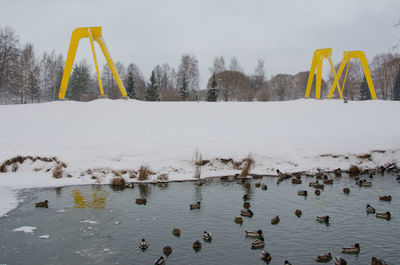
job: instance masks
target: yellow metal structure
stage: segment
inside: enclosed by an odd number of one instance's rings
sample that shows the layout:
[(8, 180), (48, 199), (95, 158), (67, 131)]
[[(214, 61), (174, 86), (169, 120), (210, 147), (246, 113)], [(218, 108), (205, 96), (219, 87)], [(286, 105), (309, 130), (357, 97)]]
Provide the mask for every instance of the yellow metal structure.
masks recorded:
[[(332, 54), (332, 50), (331, 48), (327, 48), (325, 49), (317, 49), (314, 53), (309, 76), (306, 89), (305, 98), (308, 98), (310, 94), (313, 81), (315, 73), (315, 71), (317, 71), (316, 76), (317, 74), (316, 81), (316, 98), (320, 100), (321, 91), (322, 69), (323, 59), (328, 59), (334, 77), (336, 74), (332, 60), (331, 56)], [(338, 91), (342, 91), (341, 90), (338, 83), (337, 82), (338, 90)]]
[[(342, 98), (343, 92), (344, 87), (348, 72), (348, 71), (350, 64), (350, 60), (353, 58), (357, 58), (360, 60), (369, 89), (371, 95), (371, 99), (376, 99), (376, 95), (372, 79), (368, 65), (366, 57), (363, 51), (345, 51), (343, 57), (343, 59), (336, 75), (334, 75), (335, 78), (328, 96), (328, 98), (331, 98), (335, 90), (335, 88), (337, 85), (340, 98)], [(343, 84), (343, 88), (341, 91), (339, 84), (339, 80), (344, 69), (347, 63), (349, 63), (348, 64)]]
[(92, 50), (95, 65), (101, 96), (104, 96), (103, 88), (98, 67), (96, 55), (94, 47), (94, 40), (98, 43), (103, 53), (110, 68), (118, 86), (123, 97), (127, 97), (126, 91), (122, 82), (118, 74), (117, 70), (102, 36), (102, 31), (101, 27), (85, 27), (81, 28), (76, 28), (72, 34), (67, 57), (65, 65), (61, 84), (59, 94), (59, 99), (64, 99), (66, 92), (73, 64), (75, 58), (76, 52), (80, 39), (85, 38), (89, 38)]

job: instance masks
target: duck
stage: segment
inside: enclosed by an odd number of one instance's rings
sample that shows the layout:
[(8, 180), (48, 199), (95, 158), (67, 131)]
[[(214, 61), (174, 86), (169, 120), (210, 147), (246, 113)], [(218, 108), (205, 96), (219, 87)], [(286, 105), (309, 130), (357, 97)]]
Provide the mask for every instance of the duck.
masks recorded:
[(271, 224), (278, 224), (280, 220), (279, 216), (277, 216), (271, 219)]
[(190, 210), (195, 209), (200, 209), (200, 201), (198, 201), (198, 202), (194, 204), (190, 204)]
[(307, 191), (305, 190), (299, 190), (298, 193), (298, 195), (303, 196), (307, 196)]
[(48, 200), (44, 200), (46, 201), (39, 202), (35, 204), (35, 207), (38, 208), (48, 208)]
[(262, 250), (260, 256), (260, 257), (263, 261), (267, 262), (271, 261), (272, 258), (269, 252), (267, 252), (264, 250)]
[(302, 215), (302, 211), (299, 209), (298, 208), (295, 212), (295, 214), (298, 218), (299, 217)]
[(250, 204), (249, 202), (245, 202), (244, 201), (243, 206), (245, 209), (249, 209), (251, 205)]
[(363, 180), (360, 179), (356, 180), (356, 185), (357, 185), (361, 186), (362, 185), (362, 181)]
[(350, 189), (346, 187), (344, 189), (343, 187), (343, 191), (345, 194), (349, 194), (350, 193)]
[(210, 242), (212, 240), (212, 236), (209, 232), (205, 231), (204, 232), (202, 237), (204, 241)]
[(363, 180), (362, 183), (362, 187), (371, 187), (372, 185), (372, 183), (370, 182), (365, 181), (367, 180)]
[(291, 181), (292, 184), (302, 184), (302, 183), (301, 179), (295, 178), (294, 177)]
[(265, 244), (264, 242), (264, 238), (262, 237), (260, 237), (260, 238), (256, 240), (252, 243), (251, 248), (254, 249), (263, 248)]
[(143, 205), (145, 205), (147, 202), (148, 201), (144, 198), (137, 198), (136, 200), (136, 204)]
[(197, 240), (193, 243), (193, 247), (196, 251), (197, 250), (201, 249), (202, 245), (200, 241), (198, 240)]
[(372, 213), (375, 213), (375, 209), (369, 204), (367, 204), (366, 207), (366, 211), (368, 214), (370, 213), (374, 214)]
[(155, 265), (164, 265), (165, 263), (165, 261), (162, 255), (160, 258), (155, 261)]
[(342, 249), (342, 253), (347, 254), (358, 254), (360, 251), (360, 247), (358, 243), (355, 244), (355, 245), (343, 248)]
[(163, 253), (167, 256), (169, 256), (172, 252), (172, 247), (167, 245), (167, 247), (166, 245), (163, 249)]
[(309, 185), (310, 187), (314, 187), (315, 185), (319, 185), (320, 184), (318, 180), (314, 181), (316, 182), (310, 182)]
[(250, 209), (246, 209), (244, 210), (239, 211), (241, 212), (241, 216), (250, 217), (252, 217), (254, 215), (252, 211)]
[(267, 190), (268, 187), (267, 186), (264, 182), (261, 186), (262, 191), (263, 190)]
[(344, 259), (340, 257), (335, 257), (334, 260), (334, 264), (337, 265), (347, 265), (347, 261)]
[(318, 222), (323, 223), (329, 223), (330, 216), (329, 218), (328, 214), (327, 216), (317, 216), (316, 219)]
[(263, 231), (261, 230), (246, 230), (245, 233), (246, 233), (246, 237), (259, 238), (264, 236)]
[(260, 187), (261, 185), (260, 181), (259, 183), (258, 181), (256, 184), (255, 182), (255, 187)]
[(338, 168), (334, 170), (335, 177), (341, 177), (342, 175), (342, 170), (339, 168)]
[(392, 199), (391, 195), (386, 195), (388, 196), (381, 196), (380, 195), (379, 200), (386, 201), (391, 201)]
[(324, 184), (319, 184), (312, 186), (316, 189), (320, 189), (323, 190), (324, 188)]
[(143, 238), (141, 242), (139, 244), (139, 248), (143, 250), (143, 251), (147, 249), (148, 248), (148, 244), (146, 242), (144, 238)]
[(333, 179), (326, 179), (322, 181), (324, 182), (322, 183), (332, 185), (333, 183)]
[(246, 200), (250, 200), (250, 195), (248, 194), (244, 194), (243, 196), (243, 200), (246, 201)]
[(284, 265), (293, 265), (287, 260), (285, 260), (284, 263)]
[(172, 232), (173, 235), (177, 237), (179, 237), (181, 233), (180, 229), (176, 228), (174, 228)]
[(387, 264), (383, 259), (379, 259), (375, 257), (372, 257), (371, 260), (371, 265), (387, 265)]
[(243, 222), (243, 218), (241, 217), (235, 217), (234, 219), (235, 223), (240, 224), (244, 223)]
[(391, 214), (388, 210), (388, 212), (376, 213), (376, 217), (378, 218), (387, 219), (385, 220), (390, 220), (391, 218)]
[(321, 192), (319, 189), (316, 189), (315, 191), (315, 195), (319, 196)]
[(280, 178), (284, 179), (286, 176), (286, 175), (282, 173), (278, 168), (276, 171), (279, 178)]
[(318, 262), (329, 262), (332, 258), (332, 257), (331, 253), (326, 253), (328, 254), (322, 254), (318, 255), (315, 261)]

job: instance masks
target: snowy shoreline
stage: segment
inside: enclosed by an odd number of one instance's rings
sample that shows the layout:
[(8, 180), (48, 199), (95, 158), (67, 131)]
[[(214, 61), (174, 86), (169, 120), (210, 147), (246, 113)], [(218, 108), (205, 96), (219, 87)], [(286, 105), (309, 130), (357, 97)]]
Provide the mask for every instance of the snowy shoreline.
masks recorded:
[[(400, 102), (375, 100), (344, 103), (340, 100), (299, 100), (283, 102), (219, 102), (215, 103), (199, 102), (143, 102), (132, 100), (113, 100), (103, 99), (85, 103), (68, 101), (37, 104), (0, 106), (0, 117), (3, 125), (0, 131), (0, 164), (18, 156), (47, 158), (33, 161), (28, 159), (17, 166), (8, 165), (7, 173), (0, 173), (0, 217), (17, 206), (17, 190), (27, 188), (91, 184), (109, 184), (117, 171), (130, 182), (128, 171), (139, 171), (139, 167), (146, 166), (155, 174), (150, 176), (150, 181), (156, 181), (160, 174), (168, 174), (168, 181), (180, 181), (193, 179), (199, 158), (211, 161), (201, 167), (201, 178), (238, 174), (242, 169), (233, 165), (250, 156), (255, 162), (249, 173), (264, 175), (275, 175), (276, 168), (286, 172), (314, 172), (319, 168), (324, 171), (331, 171), (337, 168), (347, 169), (353, 164), (365, 169), (400, 162), (400, 124), (395, 122), (392, 116), (400, 113)], [(54, 169), (61, 164), (63, 168), (61, 178), (53, 178)], [(97, 179), (91, 179), (95, 173)]]

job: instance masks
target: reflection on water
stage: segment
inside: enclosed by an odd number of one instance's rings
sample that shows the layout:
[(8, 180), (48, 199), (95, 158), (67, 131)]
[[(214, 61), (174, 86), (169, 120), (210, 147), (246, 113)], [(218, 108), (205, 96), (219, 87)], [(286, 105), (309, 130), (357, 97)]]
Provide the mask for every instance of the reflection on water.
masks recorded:
[(85, 189), (84, 191), (78, 188), (72, 190), (71, 193), (72, 198), (73, 196), (74, 204), (74, 208), (81, 208), (100, 209), (104, 209), (106, 205), (106, 200), (109, 194), (105, 189), (100, 186), (99, 187), (89, 190)]
[(141, 198), (147, 199), (147, 198), (150, 194), (151, 193), (151, 189), (149, 184), (145, 184), (141, 183), (138, 185)]

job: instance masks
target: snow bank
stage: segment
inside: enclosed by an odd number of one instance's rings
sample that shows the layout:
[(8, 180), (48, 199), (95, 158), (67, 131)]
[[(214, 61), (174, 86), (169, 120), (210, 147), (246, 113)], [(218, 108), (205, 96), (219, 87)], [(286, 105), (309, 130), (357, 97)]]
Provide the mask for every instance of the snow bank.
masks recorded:
[[(237, 162), (250, 154), (255, 161), (252, 173), (273, 174), (277, 168), (286, 171), (344, 168), (348, 168), (350, 164), (357, 164), (363, 167), (373, 167), (387, 163), (400, 161), (400, 124), (395, 118), (400, 111), (400, 102), (374, 101), (352, 102), (345, 104), (340, 100), (301, 100), (282, 102), (221, 102), (215, 103), (199, 102), (143, 102), (132, 100), (116, 100), (102, 99), (87, 103), (64, 101), (39, 104), (0, 106), (0, 119), (2, 123), (0, 131), (0, 163), (15, 156), (32, 156), (55, 157), (67, 164), (61, 179), (54, 179), (51, 174), (56, 164), (39, 161), (26, 161), (15, 169), (15, 173), (9, 168), (7, 173), (0, 174), (0, 216), (16, 206), (15, 190), (32, 187), (55, 186), (94, 183), (108, 183), (113, 175), (112, 170), (137, 170), (143, 165), (147, 165), (155, 174), (150, 178), (155, 179), (160, 174), (168, 174), (168, 180), (192, 179), (195, 170), (194, 157), (196, 151), (211, 162), (201, 167), (201, 177), (240, 173), (229, 164), (222, 163), (216, 158), (231, 158)], [(371, 154), (370, 159), (363, 159), (358, 156), (365, 153)], [(124, 174), (125, 179), (129, 180), (128, 174)]]

